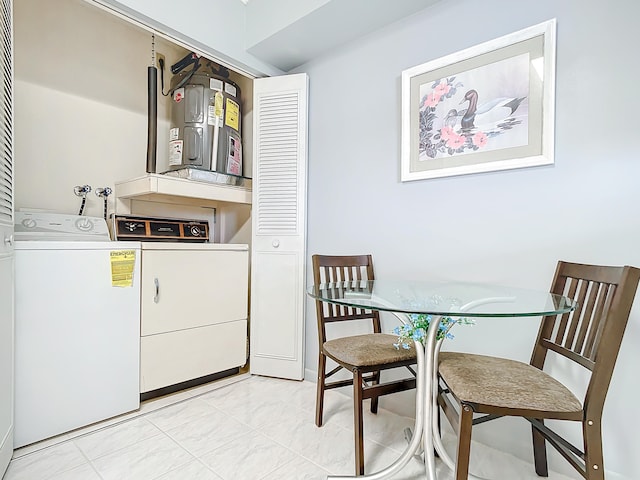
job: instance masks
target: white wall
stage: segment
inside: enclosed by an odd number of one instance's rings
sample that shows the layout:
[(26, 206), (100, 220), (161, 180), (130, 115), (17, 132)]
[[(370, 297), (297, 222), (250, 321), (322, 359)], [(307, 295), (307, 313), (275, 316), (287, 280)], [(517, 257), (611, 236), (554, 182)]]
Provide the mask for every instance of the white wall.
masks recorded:
[[(73, 186), (87, 184), (93, 187), (114, 187), (114, 182), (145, 175), (147, 139), (147, 67), (151, 60), (151, 35), (135, 28), (79, 0), (58, 1), (55, 5), (39, 0), (22, 0), (15, 3), (15, 125), (15, 203), (17, 208), (44, 208), (66, 213), (77, 213), (81, 200), (73, 194)], [(158, 149), (159, 167), (166, 166), (168, 124), (168, 101), (163, 97), (158, 102), (159, 122)], [(86, 215), (102, 216), (102, 201), (92, 192), (87, 198)], [(184, 51), (157, 40), (157, 49), (166, 55), (167, 61), (176, 60)]]
[[(330, 254), (373, 253), (378, 278), (431, 278), (490, 282), (545, 289), (549, 287), (557, 260), (640, 266), (640, 222), (638, 218), (640, 166), (634, 115), (640, 105), (636, 91), (640, 74), (635, 41), (640, 3), (630, 0), (616, 2), (616, 6), (592, 0), (485, 1), (451, 0), (436, 5), (323, 58), (298, 68), (310, 75), (308, 252)], [(554, 166), (401, 183), (399, 179), (400, 131), (400, 78), (402, 70), (555, 17), (557, 22), (556, 141)], [(606, 469), (637, 480), (640, 461), (635, 449), (638, 421), (632, 416), (640, 390), (635, 371), (640, 359), (640, 301), (638, 297), (621, 351), (604, 412), (604, 441)], [(461, 328), (448, 348), (497, 354), (528, 361), (538, 323), (522, 319), (478, 322), (477, 326)], [(477, 439), (531, 460), (529, 424), (505, 419), (476, 429)], [(310, 379), (316, 375), (317, 347), (314, 304), (308, 299), (306, 322), (306, 366)], [(410, 413), (413, 408), (411, 395), (400, 400), (384, 399), (382, 405)], [(578, 475), (555, 456), (551, 468)], [(387, 332), (394, 326), (390, 318), (385, 319)]]

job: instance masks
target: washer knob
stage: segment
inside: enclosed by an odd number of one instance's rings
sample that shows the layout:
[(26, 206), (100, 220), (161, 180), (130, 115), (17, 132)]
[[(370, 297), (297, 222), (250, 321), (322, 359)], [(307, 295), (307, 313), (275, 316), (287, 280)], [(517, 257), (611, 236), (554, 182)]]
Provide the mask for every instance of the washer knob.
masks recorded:
[(86, 218), (81, 218), (77, 220), (76, 219), (75, 225), (77, 229), (83, 232), (88, 232), (93, 230), (94, 226), (93, 222), (90, 220)]
[(202, 235), (202, 232), (199, 226), (195, 225), (194, 225), (190, 227), (190, 231), (193, 236), (198, 237)]
[(37, 222), (34, 219), (30, 218), (26, 218), (20, 223), (26, 228), (30, 228), (28, 229), (34, 228), (37, 226)]

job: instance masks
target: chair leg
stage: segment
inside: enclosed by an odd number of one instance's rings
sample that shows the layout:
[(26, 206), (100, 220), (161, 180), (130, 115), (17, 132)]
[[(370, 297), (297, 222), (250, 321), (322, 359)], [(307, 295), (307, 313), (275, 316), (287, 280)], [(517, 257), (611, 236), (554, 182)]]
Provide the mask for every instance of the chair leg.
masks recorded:
[(468, 405), (462, 403), (458, 425), (458, 442), (456, 456), (456, 461), (455, 480), (467, 480), (469, 468), (470, 452), (473, 415), (473, 409)]
[(325, 382), (326, 360), (326, 356), (320, 352), (318, 361), (317, 384), (316, 409), (316, 415), (315, 422), (318, 427), (321, 427), (323, 423), (323, 406), (324, 402)]
[(535, 471), (538, 476), (544, 477), (548, 477), (548, 468), (546, 446), (546, 442), (544, 437), (532, 424), (532, 431), (533, 447)]
[[(371, 398), (371, 403), (370, 410), (373, 414), (377, 414), (378, 410), (379, 400), (379, 396), (375, 396)], [(375, 372), (372, 378), (372, 385), (378, 385), (380, 381), (381, 373), (382, 372), (379, 371)]]
[(601, 428), (600, 419), (595, 419), (590, 426), (587, 422), (583, 422), (584, 448), (585, 456), (586, 480), (604, 480), (604, 473)]
[(356, 370), (353, 373), (353, 380), (354, 414), (354, 425), (355, 447), (355, 467), (356, 475), (364, 475), (364, 458), (363, 435), (363, 415), (362, 380), (362, 372)]

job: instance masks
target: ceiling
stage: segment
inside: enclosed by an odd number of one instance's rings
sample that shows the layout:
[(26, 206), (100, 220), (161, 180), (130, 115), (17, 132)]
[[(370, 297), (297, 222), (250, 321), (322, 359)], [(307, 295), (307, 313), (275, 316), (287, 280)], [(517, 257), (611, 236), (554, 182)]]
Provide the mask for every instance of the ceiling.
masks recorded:
[(378, 0), (309, 0), (293, 2), (289, 0), (239, 0), (246, 4), (246, 51), (259, 59), (272, 65), (285, 72), (370, 33), (417, 12), (442, 0), (404, 0), (400, 1)]

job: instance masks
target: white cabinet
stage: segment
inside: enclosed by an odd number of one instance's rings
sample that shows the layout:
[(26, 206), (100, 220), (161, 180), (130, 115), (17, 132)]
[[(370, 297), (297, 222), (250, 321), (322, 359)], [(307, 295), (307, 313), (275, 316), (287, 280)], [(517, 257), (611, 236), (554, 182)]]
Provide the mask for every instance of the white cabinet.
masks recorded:
[(163, 243), (143, 243), (142, 256), (141, 293), (141, 370), (140, 392), (144, 393), (244, 366), (247, 359), (248, 267), (248, 245)]

